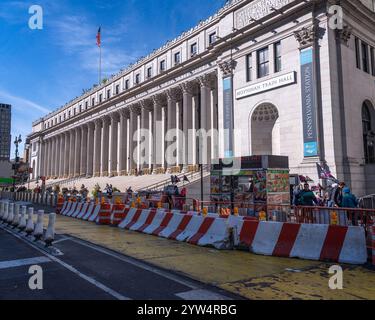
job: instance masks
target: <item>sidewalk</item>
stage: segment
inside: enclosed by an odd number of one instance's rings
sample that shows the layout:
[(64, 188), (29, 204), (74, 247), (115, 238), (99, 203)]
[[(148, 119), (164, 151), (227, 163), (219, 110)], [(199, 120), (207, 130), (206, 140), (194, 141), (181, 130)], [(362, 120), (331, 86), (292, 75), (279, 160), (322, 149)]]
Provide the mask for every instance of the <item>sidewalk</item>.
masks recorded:
[(189, 244), (106, 226), (102, 226), (68, 217), (58, 216), (56, 224), (56, 232), (66, 234), (103, 246), (126, 255), (166, 269), (175, 271), (196, 280), (213, 285), (250, 299), (375, 299), (375, 272), (365, 267), (357, 266), (342, 266), (344, 270), (344, 290), (331, 290), (328, 286), (329, 276), (328, 269), (332, 264), (313, 261), (260, 256), (241, 251), (219, 251), (214, 249), (195, 246)]

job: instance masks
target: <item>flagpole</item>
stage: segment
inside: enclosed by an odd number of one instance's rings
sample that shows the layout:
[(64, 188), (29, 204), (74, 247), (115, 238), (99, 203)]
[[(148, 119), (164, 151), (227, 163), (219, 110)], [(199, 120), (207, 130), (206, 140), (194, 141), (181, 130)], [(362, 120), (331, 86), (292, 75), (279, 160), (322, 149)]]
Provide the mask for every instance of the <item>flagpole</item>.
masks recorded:
[(99, 50), (99, 55), (100, 53), (99, 62), (99, 87), (101, 84), (101, 72), (102, 56), (102, 52), (101, 45), (100, 43)]

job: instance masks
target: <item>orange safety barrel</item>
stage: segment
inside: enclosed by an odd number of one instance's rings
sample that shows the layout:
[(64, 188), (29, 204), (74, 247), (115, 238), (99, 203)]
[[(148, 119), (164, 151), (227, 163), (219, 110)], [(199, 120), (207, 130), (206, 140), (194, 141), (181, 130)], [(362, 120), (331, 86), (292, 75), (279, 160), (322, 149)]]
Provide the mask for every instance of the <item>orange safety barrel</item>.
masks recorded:
[(59, 214), (60, 214), (62, 208), (64, 204), (64, 198), (59, 196), (58, 199), (56, 209), (56, 213)]
[(98, 215), (98, 224), (101, 225), (110, 225), (111, 223), (111, 212), (112, 212), (111, 208), (111, 204), (107, 203), (102, 203), (100, 209), (100, 211)]
[(113, 226), (117, 226), (125, 219), (127, 214), (129, 210), (129, 208), (125, 208), (125, 205), (123, 204), (115, 204), (113, 207), (111, 218), (111, 223), (109, 223)]

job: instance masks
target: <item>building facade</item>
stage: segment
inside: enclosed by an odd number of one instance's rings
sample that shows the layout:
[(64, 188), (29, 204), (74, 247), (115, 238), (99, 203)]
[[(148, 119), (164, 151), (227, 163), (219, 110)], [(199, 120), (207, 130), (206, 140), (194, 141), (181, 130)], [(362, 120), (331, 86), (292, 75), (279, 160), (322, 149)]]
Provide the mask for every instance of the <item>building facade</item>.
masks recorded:
[[(33, 131), (29, 137), (31, 149), (31, 164), (34, 169), (33, 177), (45, 176), (51, 179), (80, 176), (87, 177), (135, 174), (141, 170), (146, 174), (194, 170), (198, 163), (210, 163), (213, 158), (267, 154), (288, 156), (292, 173), (307, 175), (318, 181), (316, 163), (328, 166), (332, 173), (349, 184), (358, 195), (375, 193), (375, 156), (374, 152), (375, 120), (375, 16), (373, 0), (231, 0), (216, 14), (131, 66), (52, 113), (33, 123)], [(219, 133), (210, 137), (203, 156), (200, 139), (192, 138), (199, 129)], [(170, 145), (178, 147), (171, 162), (167, 160)]]
[(5, 104), (0, 104), (0, 178), (9, 178), (11, 175), (10, 152), (11, 150), (11, 105)]
[(0, 104), (0, 161), (10, 161), (11, 139), (11, 105), (5, 104)]

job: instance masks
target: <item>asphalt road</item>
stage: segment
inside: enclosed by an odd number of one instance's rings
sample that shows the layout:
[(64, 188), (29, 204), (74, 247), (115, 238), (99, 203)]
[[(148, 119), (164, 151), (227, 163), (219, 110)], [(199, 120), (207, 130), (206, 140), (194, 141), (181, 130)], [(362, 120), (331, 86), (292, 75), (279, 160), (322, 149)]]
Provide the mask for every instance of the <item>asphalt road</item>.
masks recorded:
[[(53, 256), (5, 229), (0, 226), (0, 299), (41, 300), (45, 299), (100, 300), (114, 299), (123, 300), (226, 300), (239, 298), (227, 292), (191, 280), (185, 277), (147, 264), (112, 251), (66, 235), (58, 235), (54, 246), (61, 251), (63, 255)], [(43, 279), (43, 290), (30, 290), (29, 285), (29, 279), (34, 274), (29, 274), (29, 268), (34, 265), (42, 267)]]

